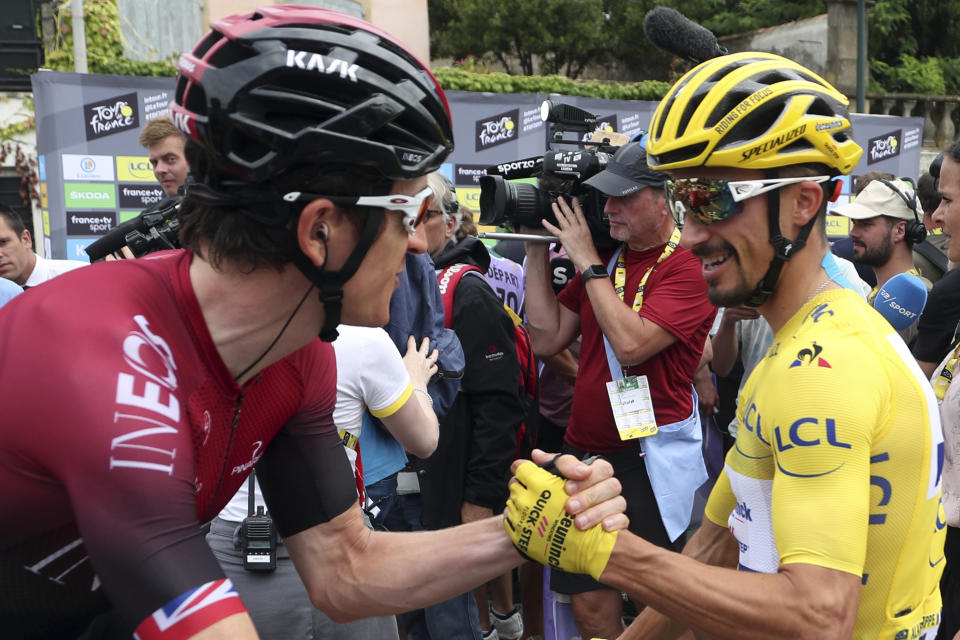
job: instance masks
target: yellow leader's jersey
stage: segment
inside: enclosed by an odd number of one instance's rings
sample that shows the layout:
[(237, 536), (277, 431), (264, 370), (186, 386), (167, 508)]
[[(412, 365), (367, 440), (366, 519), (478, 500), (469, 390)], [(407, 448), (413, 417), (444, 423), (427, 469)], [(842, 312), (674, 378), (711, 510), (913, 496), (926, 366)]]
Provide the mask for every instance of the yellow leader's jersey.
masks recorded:
[(822, 293), (804, 305), (775, 336), (772, 347), (750, 376), (741, 393), (737, 413), (739, 428), (736, 443), (726, 457), (724, 471), (709, 499), (706, 515), (712, 522), (729, 528), (738, 541), (740, 569), (774, 574), (782, 564), (807, 563), (861, 576), (862, 586), (854, 639), (934, 639), (940, 618), (941, 602), (938, 585), (944, 562), (945, 520), (940, 502), (940, 476), (943, 458), (943, 437), (934, 392), (898, 334), (852, 290), (838, 290)]

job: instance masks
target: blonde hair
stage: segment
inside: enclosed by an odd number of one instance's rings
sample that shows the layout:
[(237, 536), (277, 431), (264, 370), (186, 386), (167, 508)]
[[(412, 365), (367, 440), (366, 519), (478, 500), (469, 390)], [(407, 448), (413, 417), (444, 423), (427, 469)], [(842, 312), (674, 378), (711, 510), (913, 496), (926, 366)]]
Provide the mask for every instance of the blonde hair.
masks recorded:
[(460, 205), (459, 211), (460, 221), (459, 229), (456, 235), (458, 239), (468, 236), (476, 237), (478, 234), (478, 229), (474, 220), (474, 213), (470, 208), (463, 205)]
[(161, 115), (149, 121), (142, 129), (139, 136), (139, 142), (141, 146), (146, 147), (159, 142), (170, 136), (177, 136), (180, 140), (185, 142), (186, 139), (182, 132), (175, 126), (171, 118), (165, 115)]
[(455, 216), (456, 223), (453, 230), (453, 236), (458, 238), (463, 237), (458, 234), (464, 219), (458, 213), (459, 204), (453, 186), (445, 175), (439, 171), (435, 171), (427, 175), (428, 185), (433, 193), (431, 206), (436, 209), (442, 211), (444, 223), (449, 222), (451, 216)]

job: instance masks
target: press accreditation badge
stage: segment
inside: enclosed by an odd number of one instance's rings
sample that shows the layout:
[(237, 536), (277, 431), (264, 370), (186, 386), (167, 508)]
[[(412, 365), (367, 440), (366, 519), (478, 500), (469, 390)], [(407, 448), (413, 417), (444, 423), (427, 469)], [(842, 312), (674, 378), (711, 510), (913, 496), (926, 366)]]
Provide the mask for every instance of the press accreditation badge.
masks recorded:
[(614, 380), (606, 383), (608, 392), (615, 421), (621, 440), (629, 440), (649, 436), (657, 433), (658, 429), (655, 419), (648, 381), (646, 376), (630, 376), (618, 380)]

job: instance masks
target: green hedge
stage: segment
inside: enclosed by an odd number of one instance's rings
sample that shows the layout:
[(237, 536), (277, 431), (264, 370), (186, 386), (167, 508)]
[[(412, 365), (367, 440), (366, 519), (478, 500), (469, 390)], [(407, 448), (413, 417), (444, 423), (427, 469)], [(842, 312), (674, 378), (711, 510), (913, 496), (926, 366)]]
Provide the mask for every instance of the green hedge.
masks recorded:
[(577, 81), (558, 75), (542, 76), (515, 76), (500, 72), (478, 73), (448, 67), (433, 68), (433, 72), (445, 90), (499, 93), (555, 93), (563, 95), (625, 100), (660, 100), (670, 87), (669, 83), (657, 81), (645, 81), (633, 83), (608, 83)]

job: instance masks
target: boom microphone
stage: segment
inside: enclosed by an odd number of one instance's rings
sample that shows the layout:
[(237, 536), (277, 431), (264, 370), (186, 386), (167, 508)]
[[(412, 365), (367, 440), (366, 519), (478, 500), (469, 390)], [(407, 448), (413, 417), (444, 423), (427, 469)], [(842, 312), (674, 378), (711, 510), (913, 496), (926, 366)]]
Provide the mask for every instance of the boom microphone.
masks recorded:
[(917, 276), (906, 273), (900, 273), (889, 279), (880, 289), (873, 302), (874, 308), (898, 331), (904, 330), (917, 321), (925, 306), (927, 298), (927, 290), (923, 282)]
[(667, 52), (694, 62), (699, 63), (728, 53), (727, 49), (719, 45), (716, 36), (706, 28), (690, 20), (674, 9), (666, 7), (657, 7), (647, 12), (644, 19), (644, 34), (657, 47)]

